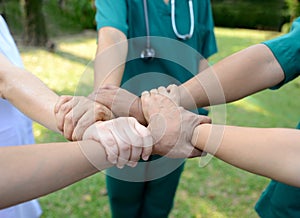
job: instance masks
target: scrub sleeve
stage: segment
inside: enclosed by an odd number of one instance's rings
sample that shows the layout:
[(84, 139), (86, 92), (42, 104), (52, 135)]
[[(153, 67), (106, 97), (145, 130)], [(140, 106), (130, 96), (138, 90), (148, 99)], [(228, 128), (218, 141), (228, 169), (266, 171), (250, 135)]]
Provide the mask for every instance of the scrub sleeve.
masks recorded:
[[(0, 99), (0, 146), (20, 145), (29, 144), (34, 144), (34, 139), (32, 129), (32, 121), (29, 119), (6, 100)], [(22, 61), (17, 48), (4, 19), (0, 15), (0, 53), (4, 55), (14, 64), (20, 67), (23, 67)], [(41, 217), (42, 211), (37, 200), (32, 200), (6, 209), (0, 210), (0, 218), (36, 218)]]
[[(186, 81), (198, 73), (198, 66), (200, 58), (207, 58), (217, 51), (210, 1), (205, 0), (201, 1), (193, 1), (194, 5), (195, 21), (195, 29), (193, 37), (185, 42), (177, 39), (173, 31), (171, 21), (171, 11), (170, 4), (165, 4), (163, 0), (155, 1), (147, 1), (149, 21), (151, 40), (151, 45), (155, 50), (158, 57), (150, 61), (141, 60), (139, 57), (142, 50), (145, 49), (145, 39), (137, 39), (136, 37), (146, 36), (146, 32), (143, 5), (143, 1), (139, 0), (118, 0), (118, 2), (110, 0), (95, 0), (97, 10), (96, 17), (97, 26), (98, 30), (103, 27), (108, 26), (117, 28), (127, 36), (128, 40), (128, 54), (121, 87), (139, 95), (145, 90), (149, 90), (161, 86), (166, 86), (173, 83), (180, 84)], [(107, 187), (111, 210), (113, 217), (167, 217), (173, 206), (173, 201), (178, 183), (184, 167), (184, 159), (177, 160), (153, 155), (148, 162), (141, 161), (136, 168), (125, 167), (121, 170), (115, 167), (107, 170)], [(180, 33), (188, 33), (190, 25), (189, 17), (189, 9), (186, 1), (176, 1), (176, 20), (177, 28)], [(199, 113), (208, 113), (199, 108)], [(179, 61), (184, 64), (178, 64)], [(170, 58), (174, 55), (174, 59)]]
[[(265, 190), (262, 194), (255, 207), (256, 212), (263, 218), (300, 218), (300, 188), (295, 187), (291, 186), (272, 180)], [(268, 46), (271, 50), (281, 66), (285, 74), (285, 78), (283, 82), (282, 82), (273, 88), (278, 88), (299, 76), (300, 72), (300, 18), (297, 18), (294, 22), (292, 26), (291, 32), (285, 35), (263, 43)], [(300, 126), (300, 122), (297, 127), (299, 130)]]

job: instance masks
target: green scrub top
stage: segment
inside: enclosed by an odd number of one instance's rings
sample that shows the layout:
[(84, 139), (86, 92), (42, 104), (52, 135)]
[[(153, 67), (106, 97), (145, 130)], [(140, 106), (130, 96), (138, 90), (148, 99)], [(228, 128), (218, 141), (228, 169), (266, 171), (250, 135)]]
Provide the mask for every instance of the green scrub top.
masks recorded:
[(285, 75), (285, 79), (281, 83), (273, 88), (278, 88), (292, 80), (297, 77), (300, 73), (300, 17), (294, 21), (290, 32), (289, 33), (277, 38), (264, 42), (264, 44), (268, 46), (281, 66), (283, 70)]
[[(140, 96), (142, 91), (168, 85), (172, 83), (180, 84), (186, 81), (198, 73), (199, 61), (204, 58), (207, 58), (217, 51), (217, 47), (214, 32), (214, 26), (210, 2), (209, 0), (193, 1), (195, 28), (192, 38), (185, 40), (179, 40), (174, 33), (171, 22), (171, 4), (165, 4), (163, 0), (147, 0), (150, 33), (151, 39), (151, 46), (156, 50), (157, 58), (150, 61), (146, 61), (139, 58), (142, 51), (146, 46), (146, 30), (143, 0), (96, 0), (95, 4), (97, 8), (96, 19), (98, 29), (106, 26), (115, 27), (124, 33), (129, 40), (129, 49), (122, 83), (122, 87)], [(190, 14), (187, 1), (176, 0), (176, 25), (179, 33), (184, 34), (188, 33), (190, 28)]]
[[(265, 218), (300, 218), (300, 188), (295, 187), (291, 186), (275, 181), (271, 181), (268, 186), (262, 194), (255, 207), (256, 210), (260, 217)], [(300, 17), (294, 21), (291, 32), (285, 35), (263, 43), (268, 46), (271, 50), (281, 66), (283, 70), (285, 75), (285, 79), (279, 84), (272, 88), (278, 88), (297, 77), (300, 73)], [(299, 130), (300, 126), (300, 122), (297, 127)]]

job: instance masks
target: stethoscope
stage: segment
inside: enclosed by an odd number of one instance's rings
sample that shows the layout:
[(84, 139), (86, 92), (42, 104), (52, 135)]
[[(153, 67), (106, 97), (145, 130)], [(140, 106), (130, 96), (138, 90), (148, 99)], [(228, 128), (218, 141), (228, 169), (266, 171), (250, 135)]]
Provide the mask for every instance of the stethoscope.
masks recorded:
[[(176, 25), (175, 12), (175, 0), (171, 0), (171, 21), (173, 30), (177, 38), (184, 40), (187, 40), (191, 38), (193, 34), (194, 30), (194, 17), (193, 4), (192, 0), (188, 0), (190, 17), (190, 30), (188, 34), (180, 34), (177, 29)], [(146, 47), (141, 53), (140, 57), (145, 60), (150, 60), (154, 58), (155, 56), (155, 50), (151, 47), (150, 36), (149, 19), (148, 15), (147, 0), (143, 0), (144, 10), (145, 19), (146, 33)]]

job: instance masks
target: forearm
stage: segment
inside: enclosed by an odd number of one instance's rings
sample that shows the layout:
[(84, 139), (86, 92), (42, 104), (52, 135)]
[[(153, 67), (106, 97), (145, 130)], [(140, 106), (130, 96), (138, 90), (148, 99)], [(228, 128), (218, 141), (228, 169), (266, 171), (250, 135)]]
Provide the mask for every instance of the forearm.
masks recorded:
[(128, 47), (127, 42), (127, 38), (124, 33), (115, 28), (109, 27), (103, 27), (98, 32), (98, 44), (95, 62), (94, 89), (96, 90), (103, 85), (110, 84), (120, 86), (124, 70), (127, 53)]
[[(101, 170), (111, 166), (107, 161), (104, 149), (97, 143), (93, 141), (81, 141), (83, 142), (38, 144), (24, 146), (6, 147), (1, 148), (0, 157), (0, 175), (1, 173), (0, 188), (1, 195), (0, 202), (0, 208), (4, 208), (13, 205), (51, 193), (73, 183), (93, 174)], [(96, 167), (91, 164), (89, 160), (97, 160)], [(86, 153), (82, 152), (83, 149)]]
[(58, 96), (46, 86), (43, 82), (33, 75), (25, 70), (15, 67), (16, 68), (11, 68), (5, 72), (4, 83), (6, 84), (2, 88), (2, 97), (9, 101), (21, 111), (29, 117), (45, 126), (51, 130), (58, 131), (56, 124), (56, 120), (54, 116), (54, 106), (58, 100)]
[(186, 90), (182, 92), (181, 101), (181, 106), (190, 109), (192, 100), (195, 101), (198, 107), (220, 104), (237, 100), (259, 91), (276, 85), (284, 79), (284, 74), (281, 67), (268, 47), (262, 44), (258, 44), (236, 53), (226, 58), (209, 68), (207, 68), (181, 86), (182, 90)]
[(300, 138), (299, 130), (274, 128), (252, 128), (204, 124), (197, 127), (194, 132), (193, 139), (193, 143), (196, 147), (214, 155), (219, 158), (228, 163), (235, 166), (253, 173), (261, 175), (296, 186), (300, 186), (300, 177), (299, 175), (300, 163), (299, 159), (300, 155), (300, 148), (299, 144)]

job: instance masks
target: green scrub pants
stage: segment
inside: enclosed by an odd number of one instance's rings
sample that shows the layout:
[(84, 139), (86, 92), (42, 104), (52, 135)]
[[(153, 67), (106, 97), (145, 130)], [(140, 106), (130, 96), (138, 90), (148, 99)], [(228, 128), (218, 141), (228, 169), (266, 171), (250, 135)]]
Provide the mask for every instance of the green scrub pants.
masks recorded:
[(106, 176), (106, 181), (108, 194), (113, 218), (167, 218), (173, 206), (174, 198), (181, 174), (184, 168), (184, 161), (180, 166), (167, 175), (163, 177), (154, 180), (143, 182), (130, 182), (117, 179), (110, 176)]

